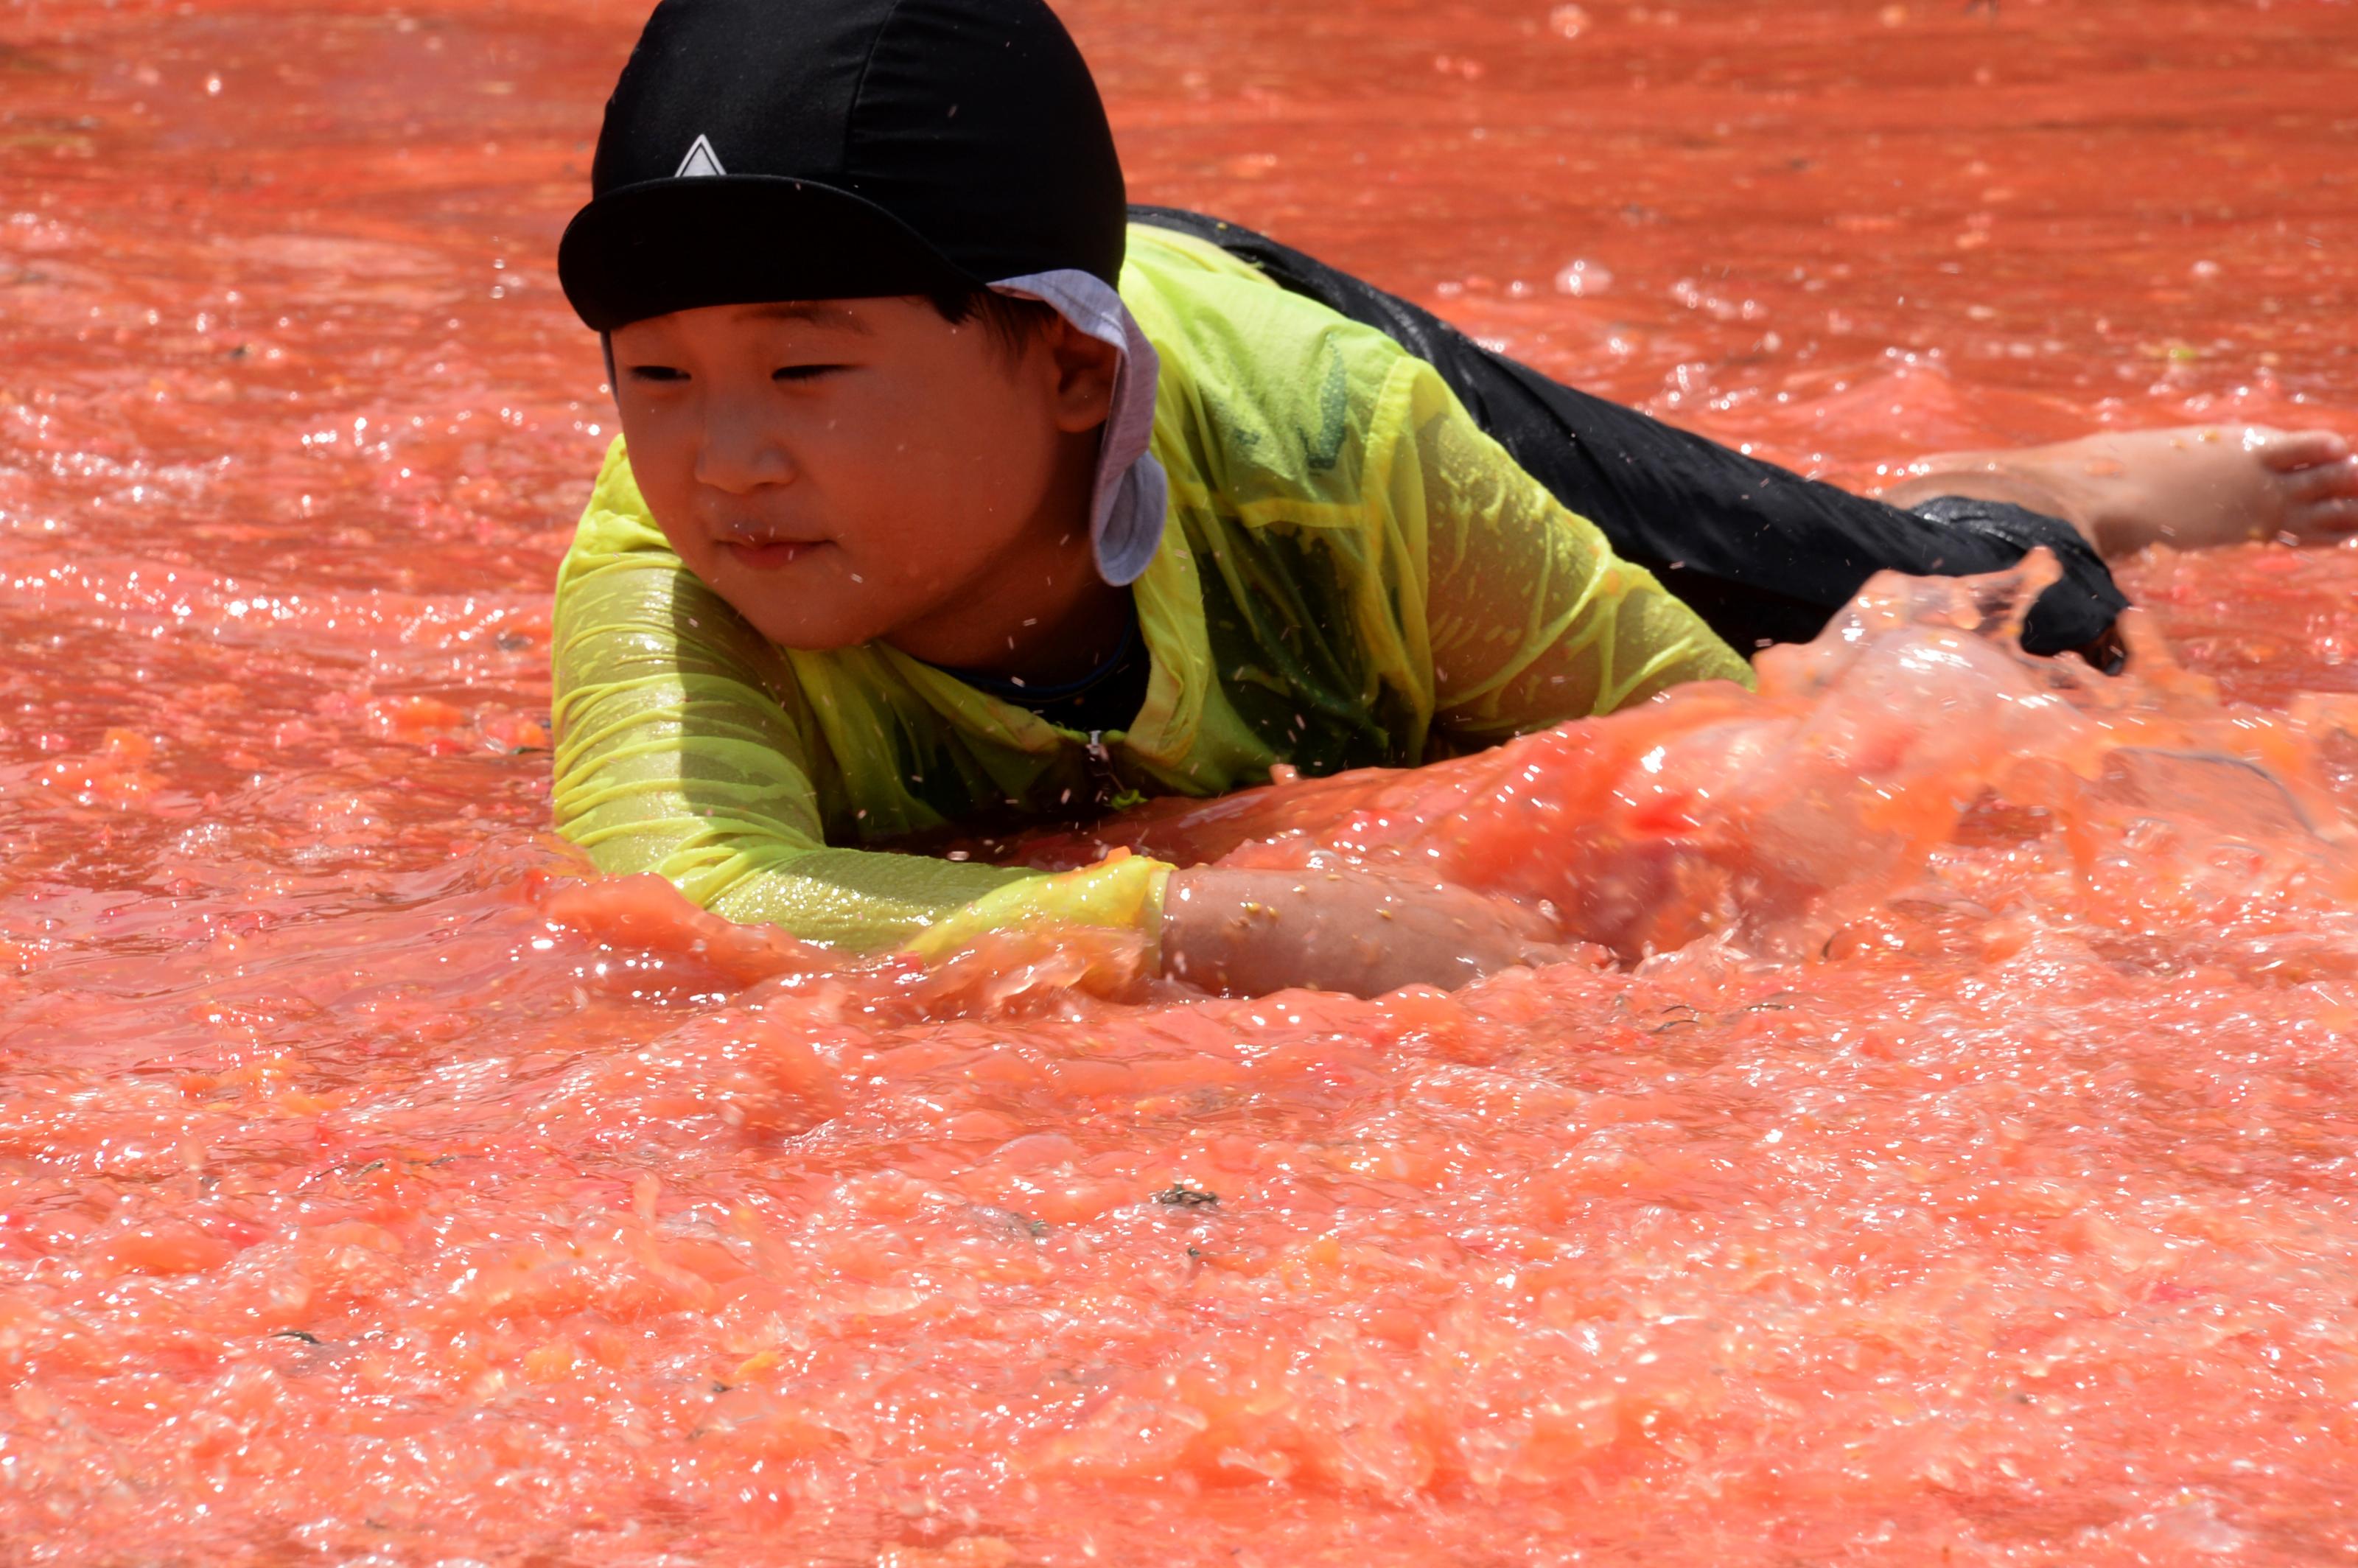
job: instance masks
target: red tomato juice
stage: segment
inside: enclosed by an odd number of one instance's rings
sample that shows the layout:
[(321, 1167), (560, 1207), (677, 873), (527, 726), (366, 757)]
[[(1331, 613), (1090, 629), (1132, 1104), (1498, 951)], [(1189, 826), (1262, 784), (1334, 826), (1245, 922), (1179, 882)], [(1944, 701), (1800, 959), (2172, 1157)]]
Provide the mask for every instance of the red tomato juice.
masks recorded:
[[(640, 8), (612, 2), (20, 0), (0, 34), (0, 1563), (466, 1564), (2305, 1563), (2358, 1558), (2357, 552), (2255, 547), (2132, 563), (2146, 647), (2134, 680), (2054, 679), (1972, 633), (1940, 594), (1882, 583), (1841, 639), (1771, 660), (1758, 698), (1717, 687), (1417, 773), (1315, 782), (1017, 846), (1049, 865), (1115, 845), (1310, 868), (1333, 856), (1432, 871), (1551, 903), (1582, 957), (1457, 992), (1211, 1001), (1139, 983), (1120, 944), (1009, 937), (927, 975), (724, 925), (644, 880), (600, 881), (546, 831), (548, 585), (613, 416), (550, 259)], [(1793, 466), (1866, 488), (1920, 452), (2207, 418), (2358, 428), (2356, 10), (2332, 0), (1250, 5), (1074, 0), (1068, 17), (1105, 84), (1136, 197), (1233, 216), (1418, 299), (1554, 373)]]

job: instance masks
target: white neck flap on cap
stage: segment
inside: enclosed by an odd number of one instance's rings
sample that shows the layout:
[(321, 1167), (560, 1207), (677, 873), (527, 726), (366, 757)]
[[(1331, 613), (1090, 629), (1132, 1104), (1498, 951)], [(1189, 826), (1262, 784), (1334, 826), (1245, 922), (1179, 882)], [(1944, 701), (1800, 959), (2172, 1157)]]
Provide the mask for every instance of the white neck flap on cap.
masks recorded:
[(1164, 526), (1168, 488), (1165, 471), (1149, 451), (1159, 378), (1159, 356), (1114, 288), (1097, 276), (1077, 269), (1063, 269), (1002, 280), (991, 285), (992, 291), (1046, 303), (1080, 330), (1121, 352), (1096, 469), (1091, 518), (1093, 552), (1098, 573), (1110, 586), (1127, 586), (1143, 573), (1160, 546)]

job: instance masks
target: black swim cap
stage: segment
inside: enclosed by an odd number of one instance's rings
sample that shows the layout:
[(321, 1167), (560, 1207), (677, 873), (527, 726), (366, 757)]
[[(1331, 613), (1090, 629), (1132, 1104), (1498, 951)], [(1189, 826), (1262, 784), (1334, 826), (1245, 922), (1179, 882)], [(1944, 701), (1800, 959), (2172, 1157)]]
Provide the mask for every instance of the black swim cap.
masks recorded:
[(1124, 253), (1125, 187), (1096, 84), (1067, 32), (1042, 0), (662, 0), (650, 18), (608, 104), (592, 168), (593, 199), (571, 222), (558, 249), (558, 276), (578, 315), (597, 331), (693, 307), (796, 299), (966, 293), (1001, 280), (1074, 268), (1114, 285)]

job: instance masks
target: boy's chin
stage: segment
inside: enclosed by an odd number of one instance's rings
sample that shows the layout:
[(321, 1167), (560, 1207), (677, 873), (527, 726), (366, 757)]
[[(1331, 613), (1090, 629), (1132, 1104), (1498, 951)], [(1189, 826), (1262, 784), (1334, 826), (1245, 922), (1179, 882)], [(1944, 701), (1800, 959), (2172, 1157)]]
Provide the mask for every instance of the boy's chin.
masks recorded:
[(859, 588), (832, 576), (807, 584), (788, 582), (788, 573), (752, 574), (723, 569), (706, 580), (760, 635), (777, 646), (799, 652), (831, 652), (876, 640), (890, 632), (893, 623), (885, 606), (869, 604)]
[(881, 639), (892, 629), (886, 624), (833, 615), (819, 617), (765, 615), (746, 617), (759, 633), (776, 646), (791, 651), (811, 653), (835, 652)]

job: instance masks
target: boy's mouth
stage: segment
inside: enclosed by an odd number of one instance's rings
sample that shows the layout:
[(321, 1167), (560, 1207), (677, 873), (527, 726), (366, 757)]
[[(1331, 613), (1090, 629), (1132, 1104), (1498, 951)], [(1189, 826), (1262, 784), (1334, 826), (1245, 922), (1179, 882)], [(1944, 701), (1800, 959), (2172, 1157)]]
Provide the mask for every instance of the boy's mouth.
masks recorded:
[(720, 540), (719, 547), (738, 564), (757, 570), (770, 570), (783, 568), (825, 546), (827, 541), (760, 540)]

